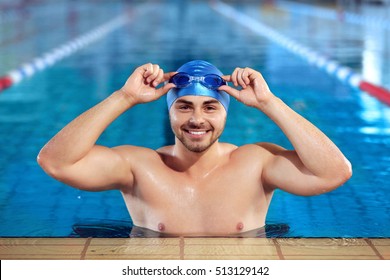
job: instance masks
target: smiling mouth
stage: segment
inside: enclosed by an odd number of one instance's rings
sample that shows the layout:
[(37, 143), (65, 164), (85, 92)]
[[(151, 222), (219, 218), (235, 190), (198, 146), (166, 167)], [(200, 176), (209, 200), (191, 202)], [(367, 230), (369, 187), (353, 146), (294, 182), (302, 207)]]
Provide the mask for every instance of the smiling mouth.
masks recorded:
[(184, 131), (188, 134), (193, 137), (201, 137), (207, 134), (210, 130), (190, 130), (184, 129)]

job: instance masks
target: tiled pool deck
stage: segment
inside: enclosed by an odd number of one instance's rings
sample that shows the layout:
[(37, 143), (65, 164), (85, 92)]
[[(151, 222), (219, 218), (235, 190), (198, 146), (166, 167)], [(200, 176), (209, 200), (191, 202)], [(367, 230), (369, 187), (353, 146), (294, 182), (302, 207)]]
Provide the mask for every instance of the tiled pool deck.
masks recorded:
[(230, 259), (251, 260), (261, 259), (266, 260), (336, 260), (340, 259), (347, 260), (390, 260), (390, 239), (349, 238), (345, 239), (303, 238), (296, 239), (292, 238), (287, 239), (269, 238), (175, 238), (137, 238), (133, 239), (127, 238), (0, 238), (0, 260), (32, 259), (47, 260), (55, 259), (60, 260), (76, 259), (94, 260), (98, 259), (139, 260), (151, 259), (162, 260), (192, 260), (201, 259), (226, 260)]

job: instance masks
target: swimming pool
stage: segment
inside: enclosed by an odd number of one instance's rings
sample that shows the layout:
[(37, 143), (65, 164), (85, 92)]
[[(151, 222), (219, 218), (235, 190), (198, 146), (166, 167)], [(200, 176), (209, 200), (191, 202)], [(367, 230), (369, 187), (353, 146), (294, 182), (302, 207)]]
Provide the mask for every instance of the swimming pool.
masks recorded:
[[(70, 188), (47, 176), (36, 163), (36, 156), (41, 148), (54, 134), (75, 117), (119, 88), (135, 67), (149, 61), (160, 64), (165, 71), (172, 71), (184, 62), (194, 59), (208, 60), (228, 74), (237, 66), (248, 66), (261, 71), (273, 92), (326, 133), (340, 148), (353, 164), (354, 175), (344, 186), (328, 194), (312, 197), (300, 197), (279, 191), (275, 193), (267, 218), (267, 224), (285, 224), (291, 227), (286, 237), (390, 237), (390, 108), (375, 99), (348, 86), (329, 76), (323, 71), (311, 66), (285, 49), (239, 25), (211, 9), (206, 1), (137, 2), (129, 3), (118, 1), (109, 4), (102, 1), (76, 3), (56, 0), (56, 5), (43, 1), (16, 11), (17, 17), (1, 20), (0, 75), (41, 54), (112, 19), (126, 9), (130, 10), (130, 21), (100, 40), (84, 48), (49, 68), (0, 93), (0, 237), (35, 236), (71, 236), (74, 224), (95, 225), (131, 226), (131, 220), (119, 192), (90, 193)], [(374, 34), (371, 28), (349, 24), (342, 24), (328, 20), (295, 13), (252, 2), (235, 6), (241, 11), (311, 48), (328, 55), (385, 86), (390, 86), (389, 31), (381, 29)], [(118, 118), (99, 139), (100, 144), (111, 146), (129, 144), (156, 148), (174, 142), (168, 121), (165, 101), (163, 97), (156, 102), (138, 106)], [(288, 140), (273, 123), (260, 113), (232, 100), (225, 132), (221, 140), (239, 145), (267, 140), (291, 148)], [(92, 11), (94, 17), (83, 16)]]

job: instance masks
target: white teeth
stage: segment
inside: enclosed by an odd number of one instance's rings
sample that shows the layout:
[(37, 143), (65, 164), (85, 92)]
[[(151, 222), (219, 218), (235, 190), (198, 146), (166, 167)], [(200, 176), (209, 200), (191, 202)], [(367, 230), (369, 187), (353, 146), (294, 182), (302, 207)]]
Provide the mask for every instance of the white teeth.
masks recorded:
[(206, 134), (206, 131), (189, 131), (190, 134), (197, 135), (201, 135)]

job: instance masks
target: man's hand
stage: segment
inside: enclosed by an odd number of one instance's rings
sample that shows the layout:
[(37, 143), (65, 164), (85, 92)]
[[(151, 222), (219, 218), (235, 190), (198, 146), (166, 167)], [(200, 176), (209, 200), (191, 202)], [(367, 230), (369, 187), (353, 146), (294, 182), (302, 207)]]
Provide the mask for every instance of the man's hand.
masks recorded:
[(168, 92), (172, 88), (176, 86), (172, 83), (168, 83), (159, 89), (155, 88), (161, 83), (168, 81), (176, 72), (165, 73), (160, 69), (159, 65), (155, 64), (148, 63), (137, 68), (128, 79), (125, 84), (120, 91), (124, 92), (130, 99), (133, 104), (137, 104), (150, 102), (156, 100)]
[(231, 75), (226, 75), (222, 77), (225, 81), (232, 82), (235, 87), (241, 86), (241, 89), (237, 89), (226, 85), (220, 87), (219, 90), (225, 91), (239, 101), (243, 103), (248, 106), (260, 108), (268, 102), (273, 95), (270, 91), (267, 84), (264, 79), (260, 73), (250, 68), (246, 67), (247, 68), (236, 68)]

